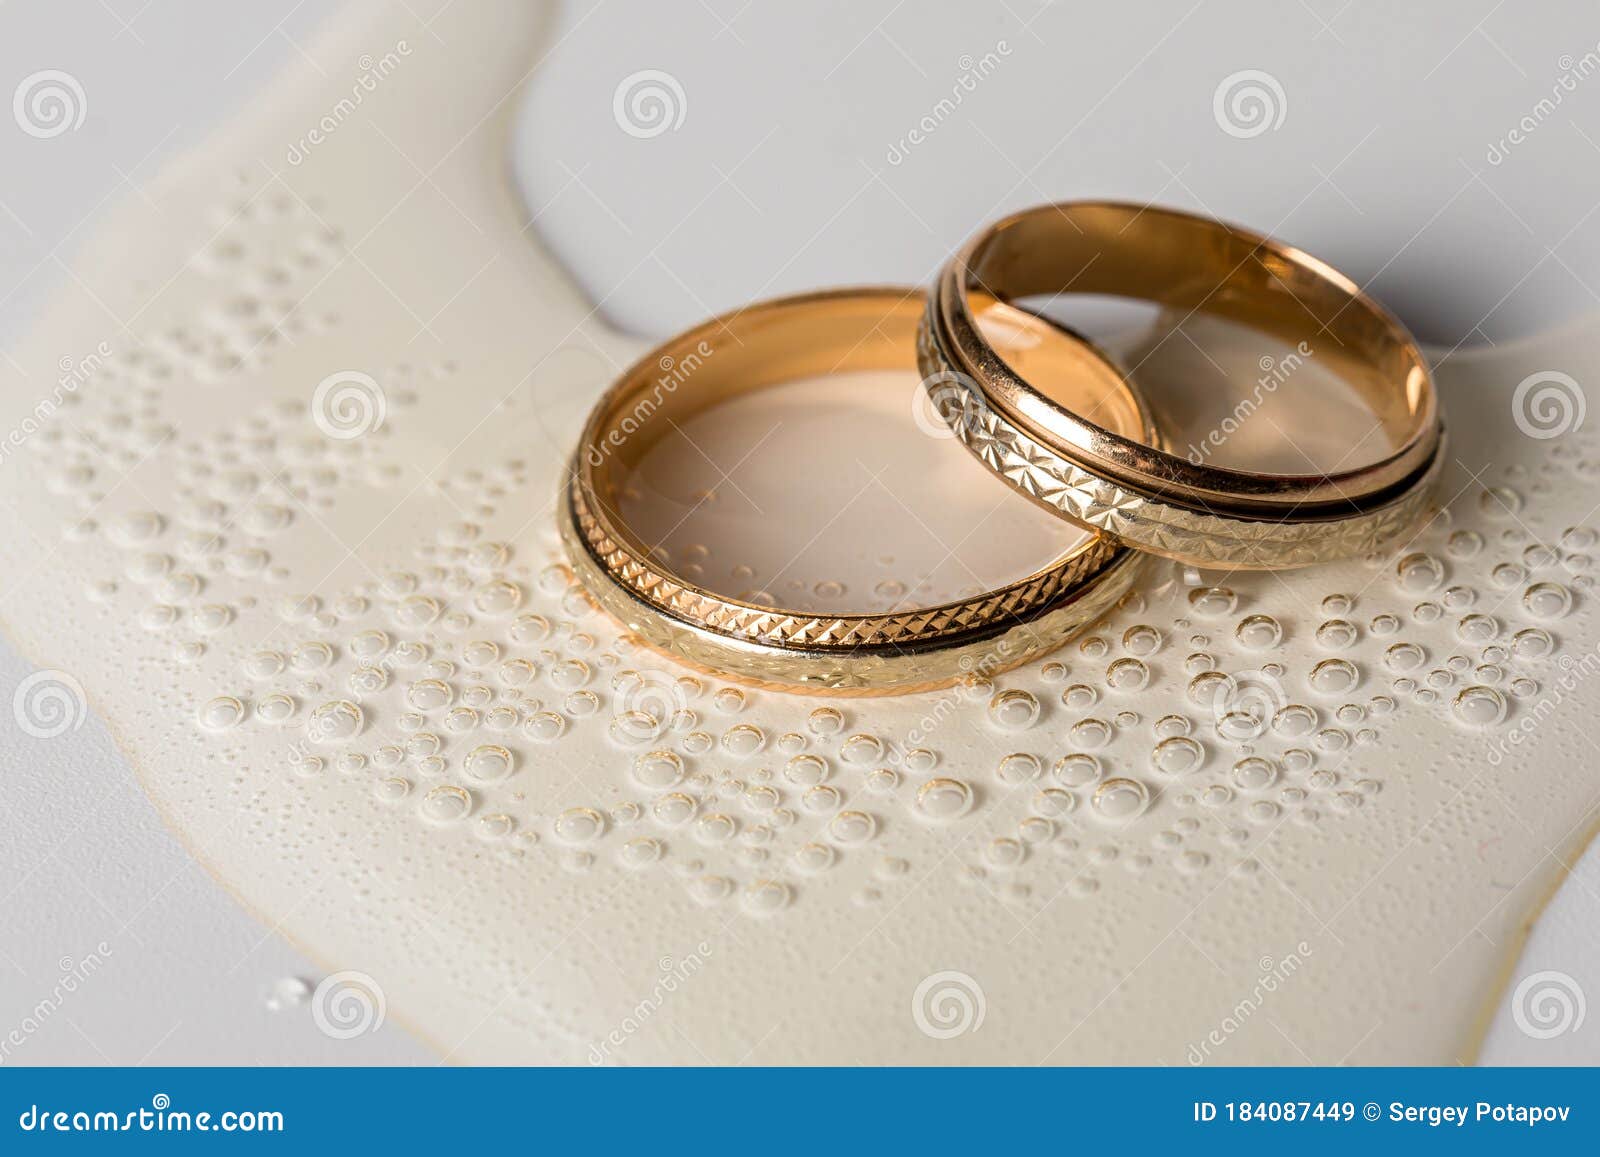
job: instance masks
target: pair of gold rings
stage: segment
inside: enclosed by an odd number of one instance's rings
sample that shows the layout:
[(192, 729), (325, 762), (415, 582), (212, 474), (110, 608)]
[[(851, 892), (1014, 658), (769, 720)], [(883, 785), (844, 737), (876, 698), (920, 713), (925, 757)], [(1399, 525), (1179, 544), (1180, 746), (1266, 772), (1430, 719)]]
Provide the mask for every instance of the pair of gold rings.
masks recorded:
[[(754, 304), (704, 323), (654, 349), (620, 377), (591, 412), (561, 491), (560, 530), (573, 568), (595, 600), (647, 644), (699, 668), (781, 689), (851, 694), (897, 693), (945, 685), (971, 673), (995, 673), (1044, 654), (1110, 609), (1132, 586), (1142, 559), (1153, 554), (1204, 567), (1264, 569), (1301, 566), (1370, 552), (1412, 527), (1431, 499), (1442, 460), (1443, 430), (1431, 377), (1414, 340), (1396, 319), (1340, 273), (1300, 251), (1216, 220), (1145, 206), (1084, 202), (1041, 206), (1001, 220), (977, 234), (944, 265), (930, 293), (894, 288), (837, 290)], [(720, 595), (689, 579), (631, 529), (620, 513), (624, 482), (653, 444), (691, 415), (767, 386), (844, 371), (917, 368), (938, 415), (985, 468), (1048, 511), (1094, 532), (1042, 569), (1008, 585), (938, 606), (864, 614), (809, 614)], [(1014, 302), (1065, 294), (1109, 295), (1227, 319), (1310, 350), (1371, 408), (1379, 454), (1358, 467), (1294, 474), (1239, 470), (1171, 450), (1161, 423), (1123, 371), (1087, 338)], [(695, 366), (663, 386), (660, 366)]]

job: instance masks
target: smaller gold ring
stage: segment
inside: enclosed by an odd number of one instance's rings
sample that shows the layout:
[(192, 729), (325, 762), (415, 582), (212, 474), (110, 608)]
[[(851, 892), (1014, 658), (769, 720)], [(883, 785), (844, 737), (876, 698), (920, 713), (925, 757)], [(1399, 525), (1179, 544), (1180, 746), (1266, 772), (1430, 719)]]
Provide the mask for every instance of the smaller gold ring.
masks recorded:
[[(706, 322), (664, 343), (631, 366), (594, 406), (559, 496), (558, 528), (574, 572), (597, 603), (646, 644), (695, 668), (781, 690), (856, 695), (901, 693), (947, 685), (968, 676), (998, 673), (1053, 649), (1114, 606), (1133, 582), (1142, 557), (1099, 535), (1088, 535), (1044, 568), (1006, 586), (943, 605), (861, 614), (811, 614), (724, 597), (687, 579), (628, 526), (618, 509), (625, 477), (654, 443), (687, 417), (738, 394), (805, 377), (855, 370), (916, 367), (915, 337), (925, 301), (919, 290), (861, 289), (805, 295), (759, 303)], [(1057, 334), (1056, 343), (1069, 360), (1082, 359), (1073, 342)], [(1046, 324), (1019, 312), (1018, 323), (1056, 332)], [(1143, 407), (1128, 398), (1122, 411), (1142, 417)], [(662, 366), (675, 367), (665, 387)], [(1137, 417), (1124, 429), (1138, 433)]]
[[(918, 342), (924, 377), (948, 376), (965, 388), (939, 394), (939, 410), (971, 451), (995, 473), (1042, 506), (1138, 548), (1199, 565), (1268, 568), (1300, 566), (1366, 553), (1408, 530), (1428, 506), (1443, 462), (1443, 430), (1431, 377), (1417, 345), (1401, 323), (1341, 274), (1299, 250), (1210, 218), (1140, 205), (1086, 202), (1041, 206), (1002, 220), (976, 235), (940, 270)], [(1026, 376), (987, 341), (979, 314), (992, 303), (1065, 293), (1114, 295), (1232, 319), (1295, 344), (1309, 342), (1364, 397), (1389, 445), (1377, 462), (1327, 473), (1284, 474), (1232, 469), (1170, 452), (1159, 438), (1127, 437), (1063, 395), (1058, 384)]]

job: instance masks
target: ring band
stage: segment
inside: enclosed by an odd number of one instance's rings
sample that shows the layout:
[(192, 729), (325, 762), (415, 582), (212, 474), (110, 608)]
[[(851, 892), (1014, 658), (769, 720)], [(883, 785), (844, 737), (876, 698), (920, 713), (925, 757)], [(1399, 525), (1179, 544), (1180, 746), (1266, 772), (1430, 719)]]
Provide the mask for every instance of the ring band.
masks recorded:
[[(974, 674), (997, 673), (1049, 651), (1110, 609), (1132, 584), (1142, 557), (1099, 535), (1089, 535), (1043, 569), (998, 589), (942, 605), (864, 614), (808, 614), (721, 596), (685, 578), (628, 527), (618, 508), (625, 477), (653, 444), (688, 416), (745, 392), (795, 379), (855, 370), (915, 367), (915, 337), (925, 302), (920, 290), (864, 289), (805, 295), (756, 304), (704, 323), (653, 349), (622, 375), (591, 411), (560, 498), (559, 529), (573, 569), (593, 598), (644, 643), (696, 668), (783, 690), (869, 695), (932, 689)], [(1051, 326), (1018, 311), (1016, 324), (1039, 330), (1073, 360), (1083, 356)], [(1123, 412), (1143, 416), (1143, 407), (1129, 394)], [(1123, 423), (1127, 434), (1136, 435), (1143, 417)], [(676, 367), (670, 383), (660, 375), (663, 365)]]
[[(970, 240), (939, 273), (919, 340), (921, 372), (961, 386), (937, 394), (939, 410), (971, 452), (1012, 486), (1064, 517), (1138, 548), (1194, 564), (1265, 569), (1305, 565), (1366, 553), (1407, 530), (1428, 506), (1442, 463), (1443, 430), (1431, 377), (1414, 341), (1400, 322), (1340, 273), (1298, 250), (1210, 218), (1130, 204), (1084, 202), (1042, 206), (1005, 218)], [(1067, 293), (1138, 298), (1192, 314), (1203, 310), (1296, 343), (1309, 343), (1371, 406), (1390, 448), (1379, 460), (1359, 468), (1301, 475), (1260, 473), (1217, 466), (1168, 452), (1159, 439), (1130, 438), (1062, 396), (1052, 384), (1025, 377), (986, 340), (979, 315), (988, 302)]]

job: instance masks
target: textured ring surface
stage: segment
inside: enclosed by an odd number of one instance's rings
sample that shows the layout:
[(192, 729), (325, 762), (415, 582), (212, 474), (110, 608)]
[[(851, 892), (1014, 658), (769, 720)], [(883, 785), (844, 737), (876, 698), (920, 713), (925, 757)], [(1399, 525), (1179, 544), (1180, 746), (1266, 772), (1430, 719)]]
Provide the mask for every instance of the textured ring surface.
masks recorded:
[(957, 436), (984, 465), (1024, 495), (1075, 522), (1097, 530), (1121, 542), (1196, 565), (1265, 569), (1300, 567), (1365, 554), (1401, 536), (1419, 520), (1432, 501), (1443, 462), (1443, 443), (1420, 477), (1395, 501), (1373, 510), (1341, 518), (1310, 521), (1254, 520), (1174, 504), (1089, 472), (1032, 437), (992, 407), (975, 384), (940, 355), (929, 325), (918, 334), (919, 365), (936, 408)]
[[(727, 598), (683, 577), (632, 532), (616, 508), (619, 472), (649, 434), (644, 424), (715, 404), (727, 396), (800, 376), (818, 365), (837, 371), (863, 365), (916, 368), (915, 341), (924, 297), (912, 289), (838, 291), (761, 303), (707, 322), (652, 351), (622, 375), (591, 413), (560, 496), (560, 529), (570, 561), (592, 597), (648, 644), (701, 668), (782, 688), (864, 694), (908, 691), (947, 684), (967, 674), (1003, 670), (1051, 649), (1110, 608), (1130, 586), (1140, 564), (1137, 555), (1100, 534), (1087, 535), (1049, 565), (1012, 583), (943, 604), (860, 614), (808, 613)], [(686, 350), (704, 350), (704, 367), (653, 402), (623, 440), (609, 434), (639, 414), (656, 366), (681, 363)]]
[[(1025, 210), (983, 229), (940, 270), (918, 338), (919, 367), (940, 415), (984, 466), (1039, 505), (1128, 545), (1198, 565), (1264, 569), (1308, 565), (1367, 552), (1408, 530), (1429, 506), (1443, 460), (1444, 431), (1426, 362), (1404, 326), (1344, 275), (1288, 245), (1208, 218), (1140, 205), (1077, 201)], [(1338, 444), (1341, 460), (1325, 470), (1286, 473), (1218, 464), (1192, 446), (1187, 458), (1170, 452), (1160, 436), (1129, 436), (1104, 420), (1100, 403), (1064, 395), (1060, 378), (1041, 375), (994, 347), (984, 312), (1017, 300), (1110, 294), (1162, 307), (1186, 319), (1201, 311), (1320, 359), (1330, 377), (1360, 396), (1371, 409), (1374, 425)], [(1344, 464), (1374, 434), (1382, 448), (1373, 460)]]

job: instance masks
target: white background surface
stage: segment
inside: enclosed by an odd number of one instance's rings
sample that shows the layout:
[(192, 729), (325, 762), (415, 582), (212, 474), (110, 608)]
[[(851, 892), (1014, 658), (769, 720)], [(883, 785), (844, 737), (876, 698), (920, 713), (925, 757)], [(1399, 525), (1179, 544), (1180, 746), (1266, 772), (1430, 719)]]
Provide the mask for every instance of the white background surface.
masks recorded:
[[(108, 733), (92, 715), (76, 732), (43, 742), (10, 725), (9, 703), (31, 666), (0, 639), (0, 693), (7, 708), (0, 737), (0, 981), (0, 1038), (17, 1029), (24, 1039), (3, 1055), (6, 1064), (431, 1063), (437, 1059), (392, 1025), (361, 1039), (333, 1040), (316, 1030), (305, 1003), (276, 1013), (266, 1006), (273, 984), (289, 976), (316, 982), (319, 969), (238, 906), (188, 855), (161, 822)], [(130, 195), (168, 158), (204, 136), (261, 87), (332, 7), (332, 3), (127, 6), (40, 1), (0, 12), (0, 85), (8, 99), (21, 78), (46, 67), (69, 71), (84, 84), (89, 110), (80, 131), (44, 142), (24, 135), (7, 115), (0, 123), (0, 171), (9, 175), (0, 199), (0, 350), (26, 324), (31, 310), (66, 272), (75, 246), (93, 229), (98, 208)], [(60, 960), (80, 961), (103, 942), (113, 946), (110, 956), (57, 1011), (37, 1015), (60, 978)]]
[[(666, 5), (614, 0), (569, 10), (566, 32), (531, 93), (518, 145), (519, 169), (541, 230), (613, 319), (657, 333), (752, 297), (842, 281), (920, 280), (979, 219), (1042, 199), (1080, 195), (1150, 198), (1211, 211), (1281, 233), (1367, 280), (1425, 336), (1449, 345), (1524, 333), (1593, 308), (1600, 253), (1600, 153), (1585, 126), (1600, 122), (1600, 79), (1591, 78), (1501, 166), (1488, 165), (1485, 149), (1552, 90), (1564, 55), (1580, 56), (1600, 41), (1600, 24), (1587, 4), (1542, 5), (1538, 22), (1490, 4), (1230, 6), (1226, 16), (1178, 3), (1125, 11), (1117, 27), (1089, 26), (1080, 6), (1017, 0), (1008, 5), (809, 4), (804, 6)], [(0, 732), (0, 814), (7, 815), (0, 925), (0, 1033), (23, 1021), (55, 981), (60, 957), (80, 958), (104, 939), (132, 938), (144, 951), (112, 956), (59, 1016), (47, 1017), (6, 1062), (429, 1062), (434, 1058), (394, 1029), (345, 1043), (318, 1034), (303, 1008), (273, 1014), (264, 998), (282, 976), (317, 977), (314, 966), (239, 909), (166, 833), (106, 733), (90, 718), (69, 742), (38, 743), (8, 727)], [(4, 9), (0, 69), (5, 94), (35, 70), (61, 67), (83, 80), (90, 108), (82, 130), (46, 151), (6, 122), (0, 128), (0, 170), (13, 175), (0, 197), (0, 346), (22, 327), (101, 204), (123, 195), (258, 89), (332, 5), (28, 4)], [(1274, 62), (1288, 102), (1282, 128), (1250, 142), (1217, 131), (1211, 97), (1223, 76)], [(619, 77), (647, 67), (672, 72), (688, 102), (682, 128), (647, 141), (616, 132), (611, 99)], [(948, 119), (901, 164), (889, 164), (888, 148), (952, 89), (963, 53), (980, 56), (1004, 38), (1012, 49), (1002, 68), (969, 98), (984, 116)], [(1569, 886), (1530, 953), (1595, 926), (1578, 905), (1597, 889)], [(1077, 122), (1060, 147), (1031, 146), (1040, 116)], [(1516, 1059), (1527, 1042), (1504, 1025), (1491, 1034), (1486, 1058)], [(7, 697), (29, 667), (1, 649), (0, 689)], [(1452, 276), (1463, 251), (1494, 277)], [(774, 235), (788, 238), (782, 256), (763, 246)], [(794, 257), (794, 236), (813, 240)]]

